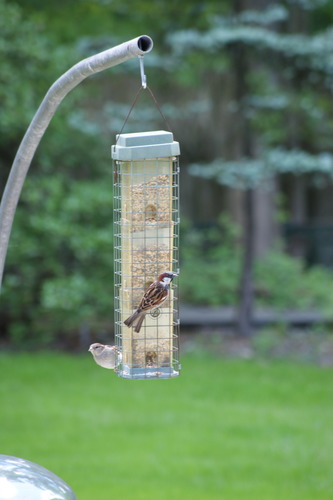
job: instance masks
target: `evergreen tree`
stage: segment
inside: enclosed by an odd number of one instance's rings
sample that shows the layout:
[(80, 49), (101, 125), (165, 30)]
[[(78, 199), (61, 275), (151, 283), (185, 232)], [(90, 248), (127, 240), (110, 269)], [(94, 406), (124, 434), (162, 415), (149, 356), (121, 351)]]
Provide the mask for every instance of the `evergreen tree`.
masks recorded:
[(197, 51), (218, 57), (224, 54), (227, 62), (222, 69), (222, 74), (231, 73), (233, 81), (233, 91), (230, 99), (234, 107), (230, 128), (236, 133), (232, 143), (239, 142), (238, 148), (227, 150), (228, 157), (215, 158), (212, 162), (191, 165), (190, 171), (193, 175), (214, 180), (218, 183), (232, 188), (245, 190), (244, 199), (243, 267), (240, 288), (239, 334), (243, 336), (250, 335), (253, 304), (254, 285), (253, 280), (254, 240), (255, 236), (253, 199), (255, 187), (262, 185), (270, 179), (288, 172), (297, 176), (308, 174), (327, 180), (333, 178), (333, 164), (332, 147), (329, 139), (332, 116), (328, 104), (333, 91), (332, 64), (333, 29), (329, 23), (318, 32), (311, 22), (313, 16), (321, 20), (320, 14), (327, 5), (326, 1), (294, 0), (280, 3), (240, 0), (233, 3), (234, 11), (227, 16), (216, 18), (209, 29), (204, 32), (189, 30), (176, 34), (179, 55), (183, 57)]

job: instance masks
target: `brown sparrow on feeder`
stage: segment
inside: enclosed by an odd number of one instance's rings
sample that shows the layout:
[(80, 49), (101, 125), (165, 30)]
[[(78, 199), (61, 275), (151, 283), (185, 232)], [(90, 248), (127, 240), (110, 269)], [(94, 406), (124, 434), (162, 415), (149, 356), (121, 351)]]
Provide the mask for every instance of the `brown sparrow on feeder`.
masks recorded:
[(130, 327), (134, 326), (134, 331), (139, 333), (144, 319), (147, 313), (160, 306), (167, 298), (169, 294), (170, 283), (177, 274), (170, 271), (168, 271), (161, 274), (148, 288), (143, 296), (139, 305), (135, 312), (123, 322), (126, 326)]

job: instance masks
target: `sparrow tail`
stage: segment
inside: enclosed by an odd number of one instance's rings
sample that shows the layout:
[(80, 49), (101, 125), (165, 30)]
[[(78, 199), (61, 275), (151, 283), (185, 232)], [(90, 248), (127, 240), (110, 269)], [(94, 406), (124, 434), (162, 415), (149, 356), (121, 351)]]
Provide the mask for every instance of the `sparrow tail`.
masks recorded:
[(134, 331), (138, 333), (139, 332), (140, 332), (141, 327), (145, 317), (145, 314), (141, 313), (141, 315), (138, 319), (135, 326)]
[(129, 317), (124, 321), (124, 324), (130, 328), (130, 327), (135, 326), (135, 332), (139, 332), (141, 328), (143, 321), (145, 317), (145, 314), (137, 310)]

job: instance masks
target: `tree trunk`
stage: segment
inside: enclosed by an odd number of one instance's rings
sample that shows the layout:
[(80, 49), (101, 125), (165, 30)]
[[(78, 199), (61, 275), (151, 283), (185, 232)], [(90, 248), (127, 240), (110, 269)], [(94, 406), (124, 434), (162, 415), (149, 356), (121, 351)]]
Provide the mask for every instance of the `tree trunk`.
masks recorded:
[[(254, 260), (254, 249), (255, 241), (254, 222), (255, 218), (254, 199), (255, 194), (253, 190), (249, 189), (245, 191), (243, 199), (243, 251), (242, 266), (239, 290), (238, 329), (238, 335), (242, 337), (247, 337), (251, 336), (254, 296), (253, 270)], [(237, 119), (239, 148), (239, 157), (251, 159), (254, 155), (254, 150), (251, 126), (248, 117), (246, 99), (249, 92), (248, 83), (249, 65), (249, 59), (248, 54), (243, 44), (239, 43), (234, 50), (235, 98), (238, 104), (238, 115)], [(239, 14), (250, 6), (248, 0), (236, 0), (234, 4), (234, 10), (235, 14)]]
[(243, 201), (244, 218), (243, 235), (243, 256), (239, 295), (238, 328), (238, 334), (242, 337), (249, 337), (252, 332), (252, 324), (254, 293), (253, 271), (254, 263), (254, 191), (250, 189), (245, 191)]

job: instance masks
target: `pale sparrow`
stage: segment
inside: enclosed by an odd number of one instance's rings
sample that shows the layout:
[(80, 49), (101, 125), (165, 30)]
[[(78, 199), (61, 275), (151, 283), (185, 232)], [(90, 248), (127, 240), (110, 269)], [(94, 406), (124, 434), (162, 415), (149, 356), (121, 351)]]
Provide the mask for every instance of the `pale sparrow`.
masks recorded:
[(129, 327), (134, 326), (134, 331), (139, 333), (144, 319), (147, 313), (158, 307), (167, 299), (169, 292), (171, 280), (178, 275), (170, 271), (167, 271), (158, 276), (157, 280), (150, 285), (143, 296), (138, 307), (134, 313), (124, 321), (124, 324)]
[(108, 345), (104, 345), (99, 343), (95, 343), (90, 345), (89, 352), (91, 352), (96, 363), (101, 366), (108, 369), (115, 369), (121, 362), (122, 358), (121, 354), (115, 346)]

